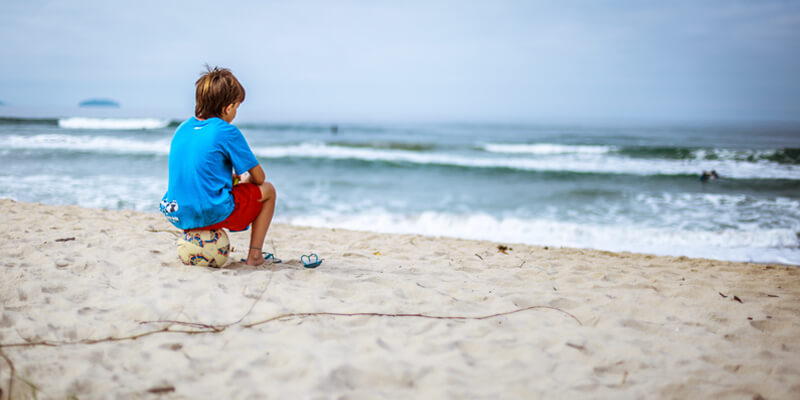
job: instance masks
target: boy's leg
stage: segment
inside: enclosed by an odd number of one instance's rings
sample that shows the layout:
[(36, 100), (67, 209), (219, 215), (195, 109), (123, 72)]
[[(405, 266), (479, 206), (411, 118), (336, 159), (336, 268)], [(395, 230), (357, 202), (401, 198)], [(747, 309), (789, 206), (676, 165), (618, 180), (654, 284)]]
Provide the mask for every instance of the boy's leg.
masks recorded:
[(261, 210), (253, 222), (251, 228), (251, 234), (250, 247), (247, 260), (247, 265), (259, 265), (264, 263), (262, 251), (263, 243), (272, 220), (276, 203), (276, 192), (274, 187), (270, 182), (265, 182), (259, 186), (262, 196), (260, 200), (262, 204)]

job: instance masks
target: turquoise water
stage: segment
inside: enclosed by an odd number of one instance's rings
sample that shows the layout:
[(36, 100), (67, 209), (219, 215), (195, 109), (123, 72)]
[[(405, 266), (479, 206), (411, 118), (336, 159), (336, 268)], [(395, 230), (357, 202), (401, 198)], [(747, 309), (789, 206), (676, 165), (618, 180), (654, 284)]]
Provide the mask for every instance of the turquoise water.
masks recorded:
[[(488, 239), (496, 241), (707, 257), (730, 260), (800, 264), (800, 126), (780, 124), (501, 125), (497, 124), (341, 124), (334, 131), (330, 125), (245, 123), (239, 125), (280, 196), (275, 220), (293, 224)], [(0, 196), (21, 201), (158, 212), (158, 202), (166, 189), (169, 142), (177, 122), (159, 119), (44, 118), (40, 119), (1, 118), (0, 123), (0, 152), (4, 167), (0, 172)], [(702, 171), (714, 169), (722, 178), (702, 183), (698, 178)]]

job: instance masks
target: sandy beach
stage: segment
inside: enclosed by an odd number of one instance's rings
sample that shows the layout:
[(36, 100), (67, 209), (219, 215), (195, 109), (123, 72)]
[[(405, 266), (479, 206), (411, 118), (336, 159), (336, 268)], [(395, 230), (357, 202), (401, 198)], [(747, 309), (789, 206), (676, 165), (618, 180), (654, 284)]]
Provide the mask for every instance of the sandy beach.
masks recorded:
[[(234, 251), (223, 269), (184, 266), (174, 251), (178, 231), (157, 214), (23, 203), (0, 199), (0, 219), (4, 228), (0, 242), (0, 377), (1, 399), (97, 398), (232, 399), (289, 398), (492, 398), (800, 398), (800, 269), (792, 266), (754, 264), (418, 236), (274, 225), (264, 246), (285, 262), (252, 268), (239, 262), (248, 244), (249, 232), (229, 234)], [(313, 250), (325, 260), (318, 269), (304, 269), (298, 257)]]

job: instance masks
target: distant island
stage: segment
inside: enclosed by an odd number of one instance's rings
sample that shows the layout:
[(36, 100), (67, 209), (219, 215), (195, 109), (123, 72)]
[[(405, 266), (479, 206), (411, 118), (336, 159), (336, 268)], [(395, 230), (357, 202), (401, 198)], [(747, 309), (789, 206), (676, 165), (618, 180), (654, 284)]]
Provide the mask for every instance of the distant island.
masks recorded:
[(79, 103), (79, 107), (117, 107), (115, 108), (121, 107), (119, 103), (113, 100), (107, 99), (101, 99), (88, 99)]

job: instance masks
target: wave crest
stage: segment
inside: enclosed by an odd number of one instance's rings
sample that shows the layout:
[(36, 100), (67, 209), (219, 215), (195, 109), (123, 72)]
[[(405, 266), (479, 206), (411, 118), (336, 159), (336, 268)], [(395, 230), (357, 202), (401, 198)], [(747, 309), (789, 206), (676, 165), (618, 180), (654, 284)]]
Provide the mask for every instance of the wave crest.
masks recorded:
[(170, 125), (170, 120), (150, 118), (96, 118), (74, 117), (64, 118), (58, 120), (58, 127), (68, 129), (94, 129), (117, 130), (135, 130), (158, 129), (164, 128)]
[(536, 144), (512, 144), (488, 143), (481, 146), (482, 150), (495, 153), (520, 154), (546, 155), (555, 154), (567, 154), (571, 153), (584, 154), (604, 154), (609, 152), (615, 150), (615, 147), (609, 146), (583, 145), (565, 145), (544, 143)]
[(323, 143), (300, 143), (302, 144), (262, 147), (252, 149), (257, 156), (265, 158), (308, 158), (342, 160), (358, 160), (372, 162), (404, 163), (424, 165), (435, 165), (464, 168), (500, 168), (531, 171), (643, 175), (697, 175), (704, 170), (716, 170), (723, 178), (736, 179), (781, 179), (800, 180), (800, 165), (788, 165), (765, 161), (756, 162), (733, 160), (679, 160), (634, 158), (611, 154), (577, 154), (573, 153), (551, 154), (545, 157), (528, 157), (521, 155), (513, 157), (483, 156), (450, 153), (430, 152), (424, 153), (412, 151), (348, 147), (336, 146)]
[(41, 135), (28, 136), (12, 135), (7, 137), (3, 147), (14, 149), (35, 149), (81, 151), (90, 151), (102, 153), (127, 154), (145, 154), (168, 155), (170, 144), (168, 139), (164, 139), (152, 141), (146, 141), (104, 136), (84, 136), (53, 134), (43, 134)]

